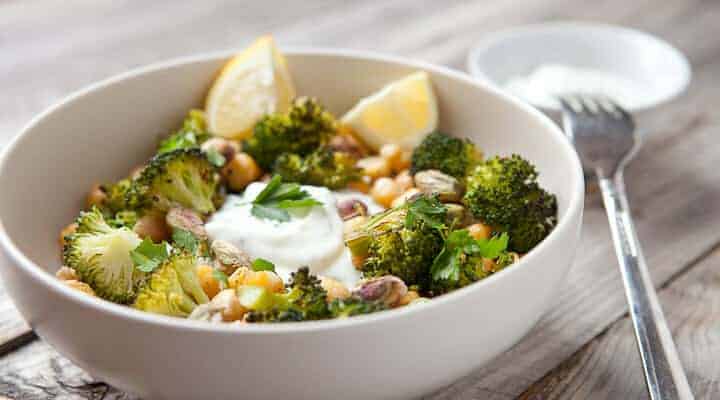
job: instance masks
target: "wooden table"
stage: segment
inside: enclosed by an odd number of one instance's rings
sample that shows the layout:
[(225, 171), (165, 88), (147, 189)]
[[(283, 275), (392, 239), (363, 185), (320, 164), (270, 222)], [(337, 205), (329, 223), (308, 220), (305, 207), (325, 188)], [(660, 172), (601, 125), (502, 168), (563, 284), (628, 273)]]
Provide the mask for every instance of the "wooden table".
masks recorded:
[[(466, 52), (484, 33), (509, 26), (559, 19), (583, 19), (626, 25), (657, 34), (680, 48), (692, 60), (694, 80), (685, 97), (640, 119), (641, 125), (653, 133), (627, 172), (626, 178), (641, 240), (693, 389), (698, 399), (720, 399), (720, 214), (720, 127), (717, 109), (720, 102), (720, 2), (712, 0), (611, 0), (599, 1), (545, 0), (480, 0), (466, 1), (410, 0), (347, 2), (333, 0), (290, 2), (266, 0), (249, 3), (217, 0), (203, 2), (153, 1), (5, 1), (0, 3), (0, 142), (5, 143), (30, 117), (72, 91), (97, 80), (151, 62), (211, 50), (242, 47), (258, 34), (273, 32), (279, 43), (369, 49), (422, 59), (464, 70)], [(647, 397), (604, 213), (595, 193), (588, 196), (582, 243), (574, 266), (552, 309), (524, 341), (483, 368), (434, 395), (428, 399), (642, 399)], [(94, 380), (35, 337), (0, 289), (0, 398), (124, 399), (130, 397)]]

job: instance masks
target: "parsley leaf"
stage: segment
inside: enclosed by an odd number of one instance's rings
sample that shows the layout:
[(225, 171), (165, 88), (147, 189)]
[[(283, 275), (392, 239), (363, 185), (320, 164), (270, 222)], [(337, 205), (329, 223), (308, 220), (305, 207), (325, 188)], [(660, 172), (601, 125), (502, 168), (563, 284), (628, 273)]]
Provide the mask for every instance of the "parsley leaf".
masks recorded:
[(281, 222), (286, 222), (290, 220), (290, 213), (285, 209), (307, 208), (323, 204), (313, 198), (296, 183), (282, 183), (282, 178), (278, 175), (274, 175), (266, 186), (256, 197), (252, 202), (251, 214), (259, 218), (273, 220)]
[(467, 256), (478, 256), (483, 258), (494, 259), (498, 258), (507, 248), (509, 237), (506, 233), (487, 239), (475, 240), (466, 229), (452, 231), (446, 238), (444, 247), (435, 259), (431, 268), (431, 272), (433, 280), (447, 280), (455, 282), (460, 279), (460, 274), (463, 261), (465, 261)]
[(263, 205), (258, 204), (254, 204), (251, 209), (251, 214), (258, 218), (278, 221), (281, 222), (286, 222), (290, 220), (290, 214), (285, 210)]
[(143, 272), (151, 272), (169, 258), (166, 242), (162, 242), (158, 244), (154, 244), (150, 238), (146, 237), (135, 249), (130, 251), (130, 256), (137, 269)]
[(186, 250), (191, 253), (194, 254), (199, 246), (199, 240), (190, 232), (186, 230), (176, 228), (173, 230), (172, 239), (175, 244), (179, 247)]
[(252, 267), (253, 271), (270, 271), (275, 272), (275, 265), (271, 262), (267, 260), (260, 258), (256, 258), (252, 263)]
[(226, 158), (221, 154), (215, 148), (211, 147), (205, 151), (206, 156), (209, 162), (215, 166), (219, 168), (224, 166), (226, 162)]
[(470, 249), (475, 244), (475, 240), (472, 238), (467, 230), (457, 230), (450, 233), (446, 238), (444, 247), (435, 259), (431, 268), (431, 272), (433, 280), (445, 280), (456, 281), (460, 279), (461, 258), (466, 249)]
[(443, 230), (445, 227), (445, 219), (447, 211), (446, 207), (435, 197), (430, 197), (422, 196), (417, 199), (409, 203), (407, 207), (406, 221), (404, 222), (409, 226), (415, 224), (416, 220), (421, 220), (429, 226), (438, 230)]

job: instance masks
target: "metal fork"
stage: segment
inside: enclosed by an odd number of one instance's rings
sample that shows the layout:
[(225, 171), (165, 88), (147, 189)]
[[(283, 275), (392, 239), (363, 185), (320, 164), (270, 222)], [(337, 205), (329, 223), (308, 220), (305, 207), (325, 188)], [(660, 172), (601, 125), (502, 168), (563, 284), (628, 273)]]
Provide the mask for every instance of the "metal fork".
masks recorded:
[(563, 112), (563, 124), (567, 135), (576, 148), (585, 169), (595, 172), (609, 220), (612, 236), (622, 276), (626, 296), (645, 375), (648, 392), (652, 400), (688, 400), (694, 398), (689, 385), (651, 280), (640, 246), (632, 220), (623, 182), (623, 170), (641, 144), (635, 134), (635, 124), (629, 113), (607, 98), (576, 95), (561, 97)]

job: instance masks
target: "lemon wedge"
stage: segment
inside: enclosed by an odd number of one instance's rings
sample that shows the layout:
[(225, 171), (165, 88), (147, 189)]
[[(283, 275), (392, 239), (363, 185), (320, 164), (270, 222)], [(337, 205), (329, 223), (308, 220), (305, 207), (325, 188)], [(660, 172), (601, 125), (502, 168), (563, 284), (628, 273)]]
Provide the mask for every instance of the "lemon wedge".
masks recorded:
[(437, 102), (428, 73), (420, 71), (389, 84), (370, 96), (363, 99), (342, 117), (341, 121), (352, 128), (360, 139), (375, 150), (388, 143), (396, 144), (404, 150), (411, 150), (421, 142), (426, 135), (437, 129), (438, 119)]
[(254, 124), (263, 116), (270, 113), (287, 111), (296, 93), (283, 55), (279, 52), (271, 36), (265, 36), (260, 38), (245, 50), (234, 57), (225, 65), (209, 91), (206, 101), (206, 112), (208, 127), (213, 134), (227, 138), (244, 139), (251, 135)]

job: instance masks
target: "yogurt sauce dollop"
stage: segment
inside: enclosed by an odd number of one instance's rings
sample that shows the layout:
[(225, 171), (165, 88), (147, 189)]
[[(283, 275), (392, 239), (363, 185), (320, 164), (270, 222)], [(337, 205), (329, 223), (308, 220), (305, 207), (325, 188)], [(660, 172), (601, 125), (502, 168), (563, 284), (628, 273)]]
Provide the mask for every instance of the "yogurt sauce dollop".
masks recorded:
[(333, 192), (324, 187), (302, 185), (302, 189), (323, 204), (310, 208), (290, 210), (291, 220), (283, 222), (258, 218), (251, 214), (251, 202), (267, 183), (256, 182), (249, 185), (242, 195), (229, 195), (224, 204), (210, 219), (205, 226), (207, 233), (212, 240), (221, 239), (231, 243), (247, 253), (252, 259), (262, 258), (274, 263), (278, 274), (287, 282), (291, 273), (303, 266), (308, 266), (313, 274), (335, 278), (351, 288), (360, 280), (360, 274), (352, 264), (350, 254), (343, 242), (343, 221), (339, 215), (336, 203), (345, 199), (358, 199), (367, 205), (370, 213), (374, 213), (383, 209), (365, 194), (354, 192)]

